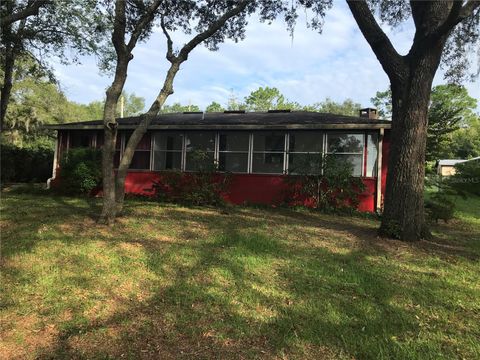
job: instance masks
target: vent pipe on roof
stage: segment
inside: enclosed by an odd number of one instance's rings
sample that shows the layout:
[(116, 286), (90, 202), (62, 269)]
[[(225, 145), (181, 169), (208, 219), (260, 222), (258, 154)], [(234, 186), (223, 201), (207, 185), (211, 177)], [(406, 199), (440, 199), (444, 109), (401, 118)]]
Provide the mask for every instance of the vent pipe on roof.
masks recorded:
[(374, 119), (378, 119), (377, 109), (373, 108), (364, 108), (359, 110), (359, 116), (365, 118)]

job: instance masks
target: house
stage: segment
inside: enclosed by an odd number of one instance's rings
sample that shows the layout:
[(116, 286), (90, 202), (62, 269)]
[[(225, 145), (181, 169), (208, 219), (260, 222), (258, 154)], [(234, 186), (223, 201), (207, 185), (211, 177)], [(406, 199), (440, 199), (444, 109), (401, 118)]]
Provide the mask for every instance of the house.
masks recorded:
[[(162, 172), (173, 169), (188, 172), (197, 170), (198, 164), (193, 155), (195, 150), (203, 150), (210, 162), (218, 165), (218, 171), (232, 173), (229, 192), (225, 196), (227, 201), (238, 204), (245, 203), (272, 204), (281, 203), (285, 185), (284, 177), (294, 172), (295, 165), (305, 154), (334, 154), (353, 163), (353, 176), (361, 177), (366, 189), (360, 197), (359, 211), (375, 211), (381, 209), (386, 179), (389, 139), (390, 121), (377, 119), (376, 109), (361, 109), (358, 117), (304, 111), (272, 110), (265, 112), (226, 111), (222, 113), (209, 113), (193, 112), (160, 115), (154, 119), (136, 150), (125, 184), (127, 193), (152, 195), (152, 184), (161, 180)], [(59, 160), (71, 147), (92, 147), (101, 148), (103, 141), (103, 121), (89, 121), (52, 125), (48, 126), (58, 132), (53, 178), (58, 174)], [(118, 118), (117, 165), (130, 134), (140, 121), (140, 117)]]
[(437, 170), (437, 174), (443, 176), (450, 176), (455, 174), (456, 172), (455, 166), (458, 164), (473, 161), (480, 161), (480, 156), (468, 160), (458, 159), (446, 159), (438, 160), (436, 164)]

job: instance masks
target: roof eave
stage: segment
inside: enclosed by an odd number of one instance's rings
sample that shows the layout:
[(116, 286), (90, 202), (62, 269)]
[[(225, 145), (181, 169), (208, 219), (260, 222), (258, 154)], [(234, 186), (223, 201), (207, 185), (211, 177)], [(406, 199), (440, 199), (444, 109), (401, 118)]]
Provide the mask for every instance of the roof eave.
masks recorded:
[[(370, 124), (296, 124), (262, 125), (247, 125), (243, 124), (231, 125), (220, 124), (210, 125), (152, 125), (147, 128), (150, 130), (289, 130), (336, 129), (390, 129), (392, 124), (376, 123), (378, 124), (372, 123)], [(103, 129), (103, 125), (71, 125), (46, 125), (45, 128), (57, 130), (96, 130)], [(136, 129), (137, 125), (120, 125), (117, 129), (124, 130)]]

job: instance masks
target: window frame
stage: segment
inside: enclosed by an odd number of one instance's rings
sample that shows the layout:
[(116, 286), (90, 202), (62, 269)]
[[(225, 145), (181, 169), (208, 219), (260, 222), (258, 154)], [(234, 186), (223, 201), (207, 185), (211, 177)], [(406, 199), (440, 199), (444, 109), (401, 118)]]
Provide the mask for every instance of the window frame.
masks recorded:
[[(143, 136), (147, 135), (147, 133), (150, 137), (150, 149), (135, 149), (134, 153), (134, 157), (136, 152), (149, 152), (149, 168), (147, 169), (143, 169), (133, 168), (129, 167), (127, 171), (142, 172), (148, 171), (152, 171), (153, 144), (152, 141), (153, 137), (151, 132), (146, 132)], [(120, 134), (120, 149), (119, 164), (120, 162), (123, 157), (126, 145), (126, 135), (129, 130), (123, 130)], [(115, 148), (115, 152), (119, 151)], [(114, 168), (118, 170), (118, 166)], [(132, 160), (133, 162), (133, 158), (132, 156)]]
[[(251, 164), (250, 153), (251, 147), (253, 146), (252, 141), (252, 133), (248, 131), (230, 131), (220, 131), (216, 132), (215, 156), (214, 159), (217, 169), (219, 169), (220, 165), (220, 154), (242, 154), (247, 155), (247, 167), (245, 171), (239, 172), (236, 171), (218, 170), (218, 172), (226, 173), (226, 172), (238, 174), (250, 174), (251, 172), (250, 168)], [(235, 133), (240, 134), (244, 134), (248, 137), (247, 143), (248, 141), (247, 149), (246, 151), (230, 150), (220, 150), (220, 135), (234, 135)]]
[(207, 150), (206, 153), (213, 153), (213, 163), (216, 169), (218, 169), (218, 131), (214, 130), (205, 130), (207, 131), (199, 130), (187, 130), (182, 132), (183, 134), (183, 146), (182, 153), (183, 151), (182, 162), (182, 170), (180, 171), (187, 172), (197, 172), (197, 170), (187, 170), (187, 154), (192, 151), (187, 151), (187, 139), (189, 133), (199, 133), (203, 132), (208, 133), (213, 133), (214, 143), (214, 147), (213, 145), (214, 150)]
[[(96, 148), (96, 145), (97, 131), (87, 130), (86, 129), (85, 134), (82, 134), (83, 130), (69, 130), (68, 133), (68, 149), (89, 148)], [(84, 146), (82, 145), (73, 145), (74, 143), (73, 139), (78, 138), (76, 137), (81, 136), (88, 137), (88, 144)]]
[[(356, 175), (352, 174), (353, 177), (365, 177), (366, 165), (366, 143), (368, 131), (367, 130), (359, 131), (341, 131), (336, 130), (332, 131), (326, 131), (324, 141), (324, 157), (328, 155), (336, 154), (337, 155), (354, 155), (359, 156), (357, 155), (362, 155), (360, 175)], [(357, 135), (361, 135), (363, 143), (362, 146), (362, 152), (328, 152), (328, 134), (340, 134)]]
[[(379, 169), (380, 164), (378, 164), (378, 158), (380, 149), (379, 145), (380, 139), (380, 131), (372, 131), (366, 130), (365, 132), (364, 149), (365, 154), (364, 159), (364, 172), (362, 173), (362, 177), (369, 178), (376, 178), (378, 177)], [(373, 175), (369, 176), (368, 174), (367, 176), (368, 164), (369, 155), (368, 148), (368, 144), (369, 146), (368, 140), (370, 136), (376, 136), (375, 146), (376, 148), (376, 152), (374, 164), (373, 169)]]
[[(354, 129), (336, 130), (314, 129), (282, 130), (265, 130), (207, 130), (206, 132), (212, 133), (214, 138), (214, 150), (207, 153), (213, 153), (213, 160), (218, 170), (221, 153), (235, 153), (247, 155), (247, 168), (245, 172), (231, 172), (236, 174), (281, 175), (296, 175), (289, 170), (290, 162), (290, 154), (319, 154), (323, 157), (333, 154), (342, 155), (362, 156), (361, 169), (361, 173), (352, 177), (377, 178), (380, 164), (375, 167), (373, 176), (367, 176), (368, 158), (368, 142), (369, 136), (376, 136), (376, 140), (377, 150), (380, 139), (379, 130), (358, 130)], [(290, 151), (290, 136), (298, 132), (319, 132), (323, 142), (321, 152), (295, 151)], [(361, 152), (334, 152), (328, 151), (328, 144), (329, 136), (335, 134), (344, 134), (361, 136), (363, 143)], [(254, 154), (269, 154), (267, 153), (279, 154), (283, 154), (283, 171), (275, 173), (261, 172), (253, 172)], [(284, 144), (283, 151), (254, 151), (254, 137), (266, 132), (277, 133), (282, 133), (284, 137)], [(229, 134), (242, 133), (248, 134), (248, 151), (228, 150), (220, 150), (220, 136), (223, 134), (227, 135)], [(128, 171), (153, 171), (157, 172), (170, 171), (173, 169), (155, 170), (155, 142), (156, 134), (165, 134), (168, 130), (150, 131), (150, 149), (140, 149), (134, 151), (150, 152), (150, 165), (149, 169), (137, 169), (129, 168)], [(179, 171), (186, 172), (195, 172), (195, 170), (186, 170), (187, 146), (187, 137), (190, 132), (199, 132), (203, 130), (187, 131), (175, 130), (182, 138), (181, 150), (161, 150), (164, 152), (181, 153), (181, 165)], [(121, 131), (120, 136), (120, 159), (122, 158), (126, 144), (126, 131)], [(92, 142), (96, 145), (97, 141), (97, 135), (96, 133)], [(67, 143), (70, 143), (70, 136), (67, 136)], [(217, 170), (219, 173), (229, 172)]]
[(152, 142), (151, 146), (152, 152), (150, 162), (150, 171), (176, 171), (174, 170), (184, 171), (184, 158), (185, 136), (185, 132), (181, 131), (171, 131), (177, 133), (178, 133), (181, 138), (181, 150), (162, 150), (158, 152), (175, 153), (180, 153), (180, 169), (155, 169), (155, 139), (157, 134), (163, 135), (167, 133), (168, 135), (168, 131), (153, 131), (151, 137)]
[[(306, 129), (305, 130), (291, 131), (287, 133), (286, 151), (286, 155), (285, 174), (292, 175), (299, 175), (294, 173), (290, 169), (290, 154), (312, 154), (312, 155), (316, 154), (321, 155), (322, 159), (323, 159), (325, 155), (325, 151), (326, 131), (321, 129), (317, 130), (317, 129), (310, 130)], [(290, 151), (290, 137), (293, 133), (293, 135), (300, 132), (315, 132), (319, 133), (322, 139), (322, 146), (320, 151), (312, 151), (308, 152), (304, 151)], [(323, 174), (323, 168), (322, 171)]]
[[(250, 154), (251, 159), (249, 171), (249, 174), (272, 175), (285, 175), (287, 170), (287, 160), (288, 136), (289, 132), (284, 130), (259, 130), (257, 131), (252, 131), (251, 134), (251, 156)], [(277, 173), (265, 172), (253, 172), (253, 166), (254, 154), (283, 154), (283, 160), (282, 171)], [(284, 138), (283, 143), (283, 151), (254, 151), (254, 145), (255, 135), (263, 133), (276, 133), (274, 132), (282, 133)]]

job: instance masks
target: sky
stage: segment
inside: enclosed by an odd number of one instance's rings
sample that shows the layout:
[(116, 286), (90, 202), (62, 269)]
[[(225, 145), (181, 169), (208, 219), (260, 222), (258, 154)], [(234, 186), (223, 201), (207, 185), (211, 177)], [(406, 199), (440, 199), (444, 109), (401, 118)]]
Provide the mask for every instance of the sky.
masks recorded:
[[(284, 23), (279, 20), (270, 24), (262, 23), (255, 17), (250, 18), (246, 33), (246, 39), (238, 43), (228, 40), (215, 53), (202, 46), (197, 47), (182, 66), (175, 80), (173, 95), (167, 100), (167, 104), (178, 102), (186, 105), (194, 104), (203, 109), (214, 100), (224, 106), (232, 94), (241, 100), (251, 92), (261, 86), (277, 87), (290, 100), (305, 105), (322, 101), (328, 97), (336, 101), (342, 101), (349, 98), (365, 107), (372, 105), (370, 99), (377, 91), (386, 90), (390, 84), (387, 77), (357, 26), (346, 4), (342, 1), (335, 1), (333, 8), (327, 11), (322, 34), (306, 27), (307, 14), (300, 14), (293, 38), (289, 34)], [(133, 53), (134, 57), (130, 64), (125, 91), (145, 98), (147, 107), (152, 103), (161, 88), (169, 64), (165, 58), (165, 39), (161, 30), (156, 29), (147, 42), (139, 44)], [(99, 72), (96, 59), (92, 57), (82, 57), (80, 65), (63, 65), (59, 63), (54, 65), (56, 75), (60, 82), (62, 89), (70, 100), (82, 103), (103, 99), (105, 91), (112, 79)], [(413, 36), (413, 24), (407, 22), (394, 29), (382, 26), (398, 52), (404, 54), (408, 52)], [(478, 79), (473, 83), (464, 83), (472, 96), (480, 100), (480, 85)], [(191, 37), (180, 33), (174, 33), (172, 36), (177, 49)], [(440, 68), (434, 81), (434, 85), (444, 83), (443, 72)]]

